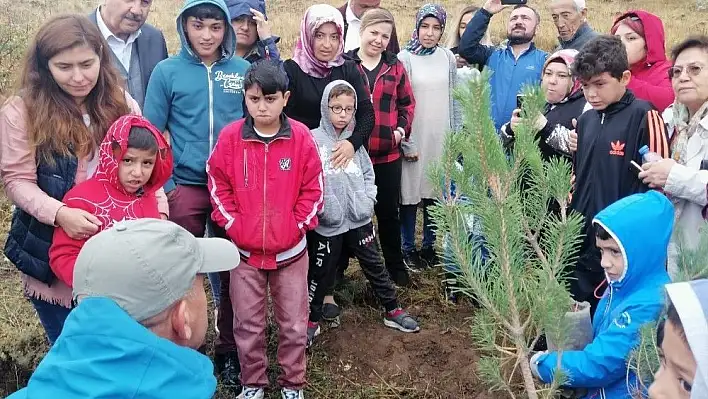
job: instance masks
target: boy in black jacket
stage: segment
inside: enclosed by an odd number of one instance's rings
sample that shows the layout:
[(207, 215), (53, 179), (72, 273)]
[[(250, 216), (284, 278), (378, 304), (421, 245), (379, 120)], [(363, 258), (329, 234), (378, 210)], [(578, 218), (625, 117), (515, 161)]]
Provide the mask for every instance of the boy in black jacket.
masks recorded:
[(570, 208), (585, 216), (584, 237), (571, 285), (571, 293), (577, 301), (587, 301), (591, 303), (593, 312), (598, 301), (597, 288), (606, 280), (600, 263), (600, 254), (594, 243), (594, 237), (590, 228), (592, 219), (601, 210), (623, 197), (648, 190), (638, 177), (638, 171), (630, 162), (642, 163), (639, 149), (646, 144), (650, 150), (664, 157), (668, 157), (669, 149), (663, 121), (659, 113), (648, 102), (638, 99), (626, 87), (631, 78), (626, 50), (619, 37), (602, 35), (588, 42), (577, 55), (573, 67), (573, 74), (581, 80), (585, 97), (593, 109), (586, 112), (578, 118), (576, 127), (577, 139), (577, 150), (574, 161), (575, 187)]

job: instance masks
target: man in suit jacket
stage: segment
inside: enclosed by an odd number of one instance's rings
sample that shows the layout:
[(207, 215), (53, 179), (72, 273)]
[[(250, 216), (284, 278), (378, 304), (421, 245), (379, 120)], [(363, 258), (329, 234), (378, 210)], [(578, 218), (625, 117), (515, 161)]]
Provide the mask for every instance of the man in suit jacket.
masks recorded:
[[(350, 0), (345, 4), (338, 8), (342, 15), (344, 20), (344, 32), (345, 46), (344, 51), (346, 52), (360, 47), (360, 38), (359, 34), (360, 20), (362, 16), (367, 9), (380, 7), (381, 0)], [(395, 26), (394, 24), (389, 44), (387, 49), (395, 54), (399, 54), (400, 50)]]
[(152, 0), (104, 0), (102, 5), (88, 16), (96, 24), (109, 45), (113, 58), (113, 63), (126, 81), (126, 88), (131, 95), (139, 104), (142, 110), (144, 102), (146, 90), (151, 73), (157, 64), (168, 57), (166, 43), (163, 33), (151, 25), (146, 23)]

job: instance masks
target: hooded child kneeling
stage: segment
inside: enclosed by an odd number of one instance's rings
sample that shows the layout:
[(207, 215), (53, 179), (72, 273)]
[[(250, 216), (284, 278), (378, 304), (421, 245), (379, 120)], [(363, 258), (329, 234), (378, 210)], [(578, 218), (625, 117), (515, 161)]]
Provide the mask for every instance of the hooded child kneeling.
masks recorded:
[(641, 388), (635, 372), (627, 367), (627, 362), (630, 354), (640, 341), (640, 330), (643, 325), (656, 321), (664, 305), (664, 285), (670, 282), (666, 268), (667, 250), (673, 227), (674, 215), (673, 205), (665, 196), (655, 191), (632, 195), (617, 201), (598, 213), (593, 222), (596, 233), (596, 243), (602, 255), (601, 263), (609, 286), (603, 294), (593, 319), (593, 341), (582, 350), (535, 354), (531, 360), (531, 367), (535, 376), (545, 383), (551, 383), (558, 363), (566, 379), (565, 387), (588, 390), (583, 398), (594, 398), (631, 399)]
[[(173, 156), (163, 135), (145, 118), (135, 115), (124, 115), (113, 123), (100, 146), (97, 169), (93, 177), (75, 186), (65, 195), (63, 202), (67, 207), (81, 209), (93, 215), (100, 221), (99, 232), (109, 228), (117, 221), (145, 218), (161, 218), (156, 193), (168, 180), (172, 172)], [(73, 239), (60, 227), (56, 227), (49, 253), (50, 267), (57, 277), (69, 286), (73, 287), (73, 274), (75, 262), (84, 244), (89, 238)]]

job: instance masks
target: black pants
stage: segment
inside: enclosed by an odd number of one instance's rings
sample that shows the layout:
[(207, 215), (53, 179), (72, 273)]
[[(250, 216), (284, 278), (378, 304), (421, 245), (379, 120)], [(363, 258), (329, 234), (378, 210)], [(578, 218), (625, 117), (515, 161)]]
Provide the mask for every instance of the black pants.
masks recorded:
[(344, 248), (357, 259), (365, 276), (372, 286), (376, 296), (388, 312), (398, 307), (396, 290), (384, 265), (379, 249), (378, 241), (373, 229), (373, 223), (368, 224), (340, 235), (331, 237), (325, 237), (313, 231), (308, 234), (308, 248), (310, 260), (308, 275), (310, 308), (310, 322), (320, 322), (321, 314), (324, 296), (330, 291), (334, 284), (339, 260)]
[[(401, 246), (401, 240), (400, 199), (402, 164), (402, 157), (395, 161), (374, 165), (375, 181), (377, 188), (377, 202), (374, 209), (377, 220), (378, 234), (386, 268), (391, 276), (401, 273), (406, 273), (406, 268), (403, 260)], [(349, 264), (349, 259), (352, 255), (345, 249), (341, 254), (337, 266), (338, 270), (337, 279), (341, 279)], [(326, 295), (331, 295), (333, 291), (328, 291)]]

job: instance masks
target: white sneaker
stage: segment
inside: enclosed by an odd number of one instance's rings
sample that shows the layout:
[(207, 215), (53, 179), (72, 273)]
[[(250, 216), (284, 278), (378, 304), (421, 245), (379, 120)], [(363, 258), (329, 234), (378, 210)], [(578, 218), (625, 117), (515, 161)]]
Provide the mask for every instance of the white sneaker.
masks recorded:
[(218, 327), (218, 308), (215, 308), (214, 311), (214, 328), (217, 335), (221, 334), (220, 333), (220, 331)]
[(244, 387), (241, 393), (237, 398), (238, 399), (264, 399), (264, 391), (262, 388)]
[(302, 390), (295, 390), (284, 388), (281, 391), (282, 399), (304, 399), (304, 395)]

